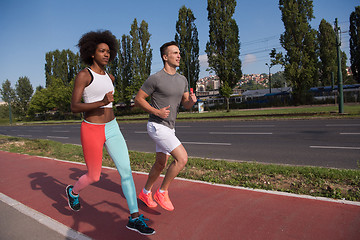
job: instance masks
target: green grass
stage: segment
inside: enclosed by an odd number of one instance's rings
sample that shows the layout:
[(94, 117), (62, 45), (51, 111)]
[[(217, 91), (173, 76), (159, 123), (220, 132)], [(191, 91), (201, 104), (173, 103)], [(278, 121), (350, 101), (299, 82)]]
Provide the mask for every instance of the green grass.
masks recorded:
[[(273, 108), (255, 109), (243, 109), (231, 110), (230, 112), (226, 112), (226, 110), (221, 110), (199, 113), (194, 110), (191, 112), (181, 112), (178, 114), (177, 121), (186, 120), (205, 120), (209, 117), (212, 121), (215, 118), (223, 119), (222, 118), (230, 119), (228, 118), (245, 119), (263, 119), (286, 118), (310, 118), (317, 117), (337, 118), (360, 117), (360, 104), (348, 104), (344, 106), (344, 114), (338, 114), (339, 110), (337, 105), (306, 106), (292, 107)], [(148, 114), (137, 114), (139, 115), (125, 116), (120, 116), (116, 118), (119, 120), (143, 120), (148, 118)]]
[[(200, 113), (196, 112), (195, 109), (191, 112), (181, 112), (178, 114), (177, 121), (205, 121), (209, 120), (235, 119), (239, 120), (244, 119), (248, 120), (251, 119), (257, 120), (268, 119), (282, 119), (327, 118), (360, 118), (360, 104), (344, 104), (344, 114), (338, 114), (339, 109), (337, 105), (325, 105), (290, 107), (273, 108), (253, 109), (242, 109), (232, 110), (229, 112), (222, 110), (212, 111)], [(148, 114), (141, 114), (122, 116), (117, 116), (117, 120), (123, 122), (145, 122), (148, 118)], [(67, 120), (57, 121), (53, 120), (47, 121), (18, 122), (14, 119), (12, 124), (46, 124), (69, 123), (80, 122), (80, 120)], [(9, 125), (9, 119), (3, 118), (0, 121), (0, 125)]]
[[(360, 201), (360, 170), (335, 169), (315, 167), (305, 167), (282, 165), (253, 163), (249, 162), (232, 162), (198, 158), (190, 158), (186, 166), (178, 176), (184, 178), (209, 182), (214, 183), (268, 190), (278, 191), (339, 199), (344, 199), (352, 201)], [(0, 150), (61, 159), (79, 162), (83, 162), (83, 155), (81, 146), (69, 144), (63, 144), (49, 140), (34, 140), (16, 137), (0, 136)], [(155, 153), (148, 153), (129, 151), (133, 171), (149, 172), (155, 160)], [(104, 166), (115, 167), (108, 154), (104, 150), (103, 163)]]
[[(326, 105), (322, 106), (306, 106), (292, 107), (274, 108), (254, 109), (232, 110), (230, 112), (222, 111), (213, 111), (205, 113), (196, 113), (201, 117), (212, 117), (235, 116), (250, 116), (267, 115), (277, 117), (276, 115), (282, 115), (286, 114), (291, 115), (302, 115), (307, 116), (307, 114), (318, 114), (330, 116), (337, 115), (338, 111), (338, 107), (334, 105)], [(349, 115), (360, 115), (360, 103), (355, 105), (344, 105), (344, 112)], [(195, 114), (187, 113), (182, 113), (179, 117), (191, 117)]]

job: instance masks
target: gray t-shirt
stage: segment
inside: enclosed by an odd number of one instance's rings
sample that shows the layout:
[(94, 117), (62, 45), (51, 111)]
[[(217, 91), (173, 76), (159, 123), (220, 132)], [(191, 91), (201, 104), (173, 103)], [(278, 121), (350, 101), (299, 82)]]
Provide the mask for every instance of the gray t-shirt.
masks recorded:
[(145, 93), (151, 96), (151, 104), (154, 108), (159, 109), (166, 107), (170, 105), (170, 113), (168, 117), (164, 119), (152, 114), (149, 115), (149, 121), (159, 123), (164, 125), (172, 129), (175, 127), (175, 122), (180, 104), (182, 99), (183, 94), (188, 91), (188, 84), (187, 79), (183, 76), (177, 73), (173, 75), (167, 74), (162, 68), (162, 70), (148, 77), (148, 78), (144, 83), (141, 88)]

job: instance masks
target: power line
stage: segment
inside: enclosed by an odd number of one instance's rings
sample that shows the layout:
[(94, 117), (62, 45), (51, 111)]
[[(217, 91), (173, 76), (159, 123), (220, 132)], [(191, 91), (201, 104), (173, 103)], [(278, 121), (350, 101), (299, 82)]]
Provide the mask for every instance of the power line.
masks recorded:
[(253, 40), (246, 42), (241, 42), (241, 46), (251, 45), (254, 44), (263, 42), (267, 42), (272, 39), (279, 38), (279, 36), (278, 35), (274, 35), (274, 36), (267, 37), (254, 40)]
[(265, 52), (267, 52), (273, 49), (274, 48), (281, 48), (281, 45), (279, 44), (275, 45), (269, 46), (265, 48), (260, 48), (249, 50), (247, 51), (249, 52), (241, 53), (240, 52), (240, 56), (245, 55), (251, 54), (255, 54)]

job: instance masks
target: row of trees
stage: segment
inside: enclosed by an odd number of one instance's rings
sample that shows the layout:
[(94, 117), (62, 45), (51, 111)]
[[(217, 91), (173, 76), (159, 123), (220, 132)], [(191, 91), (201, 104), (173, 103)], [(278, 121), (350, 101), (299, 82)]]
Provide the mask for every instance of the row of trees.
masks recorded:
[(349, 30), (350, 34), (350, 53), (351, 57), (350, 58), (351, 68), (354, 78), (358, 84), (359, 82), (360, 84), (360, 6), (355, 7), (355, 11), (351, 13), (350, 18), (350, 26)]
[[(210, 27), (209, 35), (211, 40), (207, 43), (206, 50), (208, 55), (210, 68), (218, 75), (220, 76), (224, 85), (231, 89), (241, 77), (241, 62), (239, 57), (240, 53), (239, 34), (238, 26), (232, 17), (235, 11), (236, 0), (208, 0), (208, 7)], [(119, 41), (119, 51), (116, 58), (108, 67), (108, 71), (115, 76), (115, 102), (123, 102), (128, 105), (133, 97), (151, 72), (152, 51), (150, 43), (150, 39), (151, 35), (148, 30), (148, 25), (144, 20), (139, 24), (135, 18), (128, 35), (123, 35)], [(45, 113), (51, 110), (55, 109), (62, 115), (70, 111), (70, 103), (72, 86), (77, 72), (85, 67), (80, 61), (78, 53), (74, 53), (69, 50), (57, 50), (47, 53), (45, 57), (46, 61), (45, 68), (46, 84), (46, 88), (38, 87), (29, 105), (28, 112), (31, 116), (37, 113)], [(195, 22), (196, 18), (191, 10), (183, 6), (179, 11), (178, 20), (176, 23), (176, 33), (174, 37), (179, 46), (182, 59), (178, 72), (188, 78), (189, 83), (189, 87), (196, 88), (196, 82), (198, 78), (200, 70), (199, 57), (199, 45), (198, 34)]]
[(3, 100), (9, 104), (13, 104), (14, 113), (15, 115), (20, 116), (24, 116), (27, 114), (29, 107), (29, 103), (31, 98), (33, 94), (33, 88), (28, 77), (20, 77), (16, 84), (15, 85), (15, 89), (12, 88), (9, 80), (7, 80), (2, 84), (2, 88), (0, 89), (0, 93), (2, 97)]
[[(314, 18), (312, 0), (279, 0), (279, 8), (281, 12), (285, 30), (280, 37), (280, 42), (286, 53), (278, 52), (274, 49), (270, 53), (272, 65), (281, 64), (284, 69), (284, 76), (288, 86), (292, 86), (294, 99), (296, 104), (304, 103), (308, 88), (314, 86), (330, 84), (332, 72), (337, 77), (336, 58), (335, 32), (330, 23), (324, 20), (321, 21), (318, 31), (311, 28), (310, 21)], [(44, 113), (50, 110), (55, 109), (62, 114), (70, 112), (70, 102), (73, 83), (77, 72), (85, 67), (80, 61), (78, 53), (74, 53), (69, 50), (55, 50), (46, 54), (45, 74), (46, 78), (46, 88), (38, 87), (32, 97), (32, 86), (26, 86), (23, 80), (16, 83), (22, 88), (31, 88), (31, 93), (27, 100), (22, 101), (27, 107), (20, 106), (20, 96), (12, 93), (9, 80), (4, 83), (1, 93), (6, 102), (14, 102), (13, 106), (20, 107), (16, 111), (20, 114), (28, 113), (32, 116), (36, 113)], [(221, 94), (228, 100), (233, 88), (242, 76), (240, 54), (239, 31), (237, 24), (233, 17), (236, 5), (236, 0), (208, 0), (209, 41), (207, 42), (205, 51), (208, 58), (209, 69), (219, 76), (221, 83)], [(115, 102), (125, 102), (128, 106), (131, 100), (151, 72), (152, 50), (150, 43), (151, 35), (148, 30), (148, 25), (144, 20), (139, 23), (135, 18), (127, 35), (123, 34), (119, 41), (119, 51), (114, 61), (108, 66), (108, 70), (115, 76)], [(191, 10), (183, 6), (179, 11), (174, 39), (179, 44), (182, 60), (178, 71), (188, 78), (190, 88), (195, 88), (199, 73), (199, 46), (198, 33), (195, 22), (196, 18)], [(360, 83), (360, 7), (356, 7), (350, 18), (350, 40), (351, 66), (355, 81)], [(345, 70), (346, 54), (342, 53), (343, 70)]]
[[(280, 37), (280, 43), (287, 53), (277, 52), (275, 48), (270, 52), (271, 61), (271, 65), (281, 64), (284, 68), (284, 74), (288, 84), (293, 88), (293, 95), (295, 104), (302, 104), (306, 102), (307, 92), (310, 87), (331, 85), (332, 75), (337, 76), (337, 55), (336, 34), (337, 34), (330, 23), (323, 19), (319, 26), (319, 31), (311, 28), (310, 21), (314, 18), (313, 11), (313, 0), (279, 0), (279, 8), (282, 14), (282, 18), (285, 29), (284, 33)], [(356, 7), (350, 18), (350, 29), (351, 67), (354, 77), (355, 82), (360, 83), (359, 73), (360, 71), (359, 51), (360, 45), (360, 7)], [(347, 59), (346, 55), (343, 51), (341, 59), (343, 76), (346, 76), (346, 63)]]

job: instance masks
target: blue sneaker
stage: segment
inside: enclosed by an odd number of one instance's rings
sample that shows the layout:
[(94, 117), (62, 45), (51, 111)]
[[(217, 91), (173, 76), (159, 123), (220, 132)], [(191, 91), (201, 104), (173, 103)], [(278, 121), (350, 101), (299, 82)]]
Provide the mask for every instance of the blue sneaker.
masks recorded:
[(150, 219), (145, 219), (143, 215), (141, 214), (138, 218), (132, 219), (130, 215), (129, 220), (129, 221), (126, 227), (131, 230), (136, 231), (143, 235), (150, 235), (155, 234), (155, 230), (147, 226), (148, 225), (144, 222), (149, 220)]
[(73, 186), (72, 185), (68, 185), (66, 188), (66, 192), (68, 200), (68, 204), (71, 209), (75, 211), (79, 211), (80, 209), (80, 207), (79, 196), (73, 196), (72, 193)]

